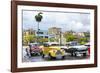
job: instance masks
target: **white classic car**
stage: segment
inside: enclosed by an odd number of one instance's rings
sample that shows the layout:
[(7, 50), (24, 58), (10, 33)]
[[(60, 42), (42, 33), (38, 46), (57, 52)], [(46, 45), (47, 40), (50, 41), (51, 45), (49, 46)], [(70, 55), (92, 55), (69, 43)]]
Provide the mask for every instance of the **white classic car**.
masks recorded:
[(67, 48), (62, 48), (67, 52), (65, 53), (70, 53), (72, 57), (73, 56), (87, 56), (88, 54), (88, 47), (87, 47), (83, 45), (78, 45), (74, 46), (71, 46)]

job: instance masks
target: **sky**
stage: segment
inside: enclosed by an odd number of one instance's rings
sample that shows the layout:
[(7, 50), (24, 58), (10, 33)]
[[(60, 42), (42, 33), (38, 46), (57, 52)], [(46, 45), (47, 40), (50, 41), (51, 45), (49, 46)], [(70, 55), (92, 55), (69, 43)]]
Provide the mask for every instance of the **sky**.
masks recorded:
[(71, 30), (77, 32), (83, 32), (90, 31), (90, 14), (88, 13), (78, 13), (72, 12), (74, 13), (70, 12), (57, 12), (49, 11), (51, 12), (47, 11), (41, 11), (27, 10), (23, 10), (22, 14), (23, 24), (23, 29), (28, 29), (33, 28), (31, 29), (37, 30), (37, 23), (35, 19), (35, 15), (36, 15), (40, 12), (44, 13), (42, 14), (43, 18), (41, 22), (40, 21), (39, 26), (40, 30), (48, 30), (48, 28), (55, 27), (61, 28), (63, 33), (65, 31), (70, 31)]

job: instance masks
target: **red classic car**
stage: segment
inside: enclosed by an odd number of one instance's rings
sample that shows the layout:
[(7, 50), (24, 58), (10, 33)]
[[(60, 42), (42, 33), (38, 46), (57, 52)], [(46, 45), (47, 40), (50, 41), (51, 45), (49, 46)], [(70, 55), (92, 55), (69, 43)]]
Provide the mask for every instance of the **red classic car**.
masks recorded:
[(39, 43), (30, 43), (29, 46), (30, 55), (32, 56), (33, 54), (38, 55), (40, 55), (42, 50), (40, 47)]
[(86, 43), (85, 46), (87, 46), (88, 50), (88, 54), (90, 57), (90, 43)]

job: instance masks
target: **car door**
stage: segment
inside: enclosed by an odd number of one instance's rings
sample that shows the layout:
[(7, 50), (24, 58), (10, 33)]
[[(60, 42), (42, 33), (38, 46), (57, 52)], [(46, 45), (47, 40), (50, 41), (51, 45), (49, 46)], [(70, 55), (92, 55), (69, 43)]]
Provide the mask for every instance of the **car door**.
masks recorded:
[(45, 54), (49, 54), (50, 49), (48, 44), (44, 44), (43, 53)]

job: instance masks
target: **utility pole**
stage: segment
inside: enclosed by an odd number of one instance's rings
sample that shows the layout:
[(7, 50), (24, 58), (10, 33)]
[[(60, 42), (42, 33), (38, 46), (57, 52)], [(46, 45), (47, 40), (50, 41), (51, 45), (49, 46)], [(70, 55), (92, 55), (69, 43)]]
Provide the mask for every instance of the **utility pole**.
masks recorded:
[(61, 30), (60, 32), (60, 47), (62, 43), (61, 36)]
[(37, 43), (39, 43), (38, 38), (39, 40), (39, 21), (38, 23), (37, 34)]
[(39, 24), (41, 21), (43, 17), (41, 14), (43, 13), (41, 12), (39, 12), (36, 16), (35, 14), (35, 18), (38, 23), (37, 28), (37, 44), (39, 41)]

